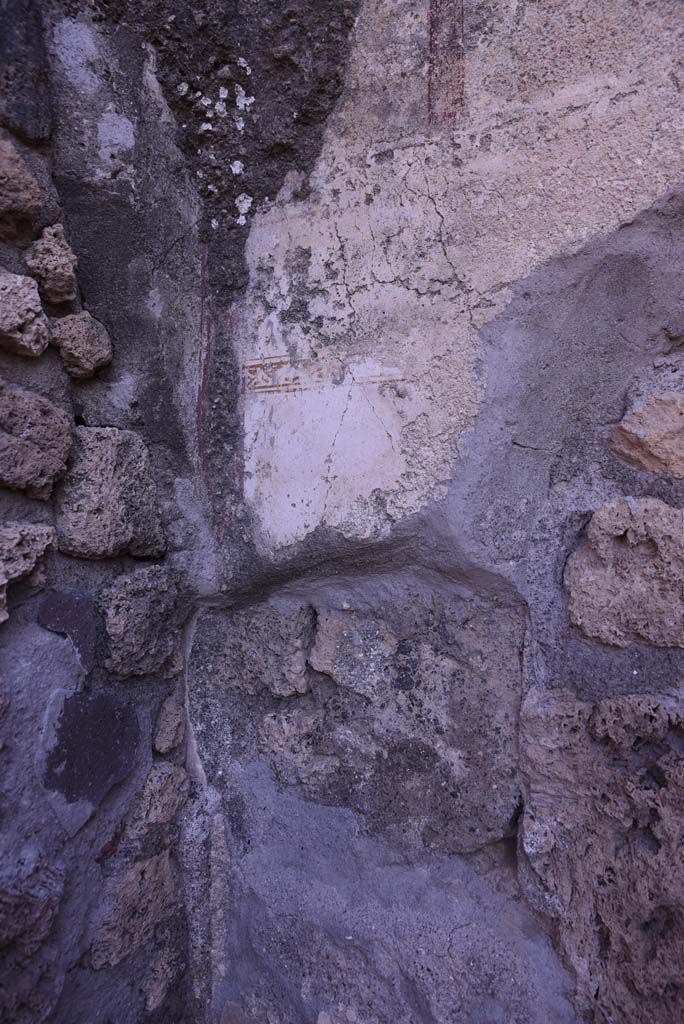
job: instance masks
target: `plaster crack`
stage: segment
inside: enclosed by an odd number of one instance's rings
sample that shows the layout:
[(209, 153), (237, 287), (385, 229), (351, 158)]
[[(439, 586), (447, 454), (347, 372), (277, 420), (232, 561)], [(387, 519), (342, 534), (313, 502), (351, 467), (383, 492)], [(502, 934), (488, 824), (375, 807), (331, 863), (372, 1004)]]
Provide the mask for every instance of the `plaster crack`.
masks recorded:
[(356, 322), (357, 316), (357, 312), (352, 300), (354, 293), (349, 284), (347, 274), (347, 266), (346, 249), (345, 244), (340, 234), (337, 222), (333, 219), (333, 225), (335, 233), (340, 250), (342, 265), (342, 280), (346, 295), (348, 304), (352, 312), (352, 325)]
[(189, 227), (171, 241), (169, 245), (153, 259), (152, 266), (152, 273), (156, 272), (164, 267), (167, 259), (176, 246), (185, 241), (192, 232), (196, 229), (200, 222), (198, 219), (188, 226)]
[(419, 163), (425, 185), (424, 192), (411, 187), (406, 180), (414, 162), (410, 162), (402, 181), (407, 192), (420, 199), (425, 200), (430, 204), (438, 221), (438, 228), (435, 236), (445, 261), (451, 270), (452, 276), (447, 282), (434, 278), (433, 282), (439, 285), (455, 282), (465, 297), (465, 310), (472, 329), (477, 330), (474, 318), (474, 307), (478, 304), (473, 302), (472, 295), (476, 295), (479, 302), (481, 297), (477, 291), (468, 285), (458, 271), (449, 253), (445, 237), (445, 229), (446, 219), (432, 193), (428, 176), (424, 163)]
[(326, 490), (321, 521), (324, 522), (327, 511), (330, 494), (332, 488), (333, 480), (331, 477), (333, 455), (338, 437), (342, 428), (346, 415), (351, 403), (352, 391), (354, 384), (353, 374), (352, 377), (344, 407), (334, 436), (332, 440), (329, 452), (324, 461), (327, 463), (327, 468), (325, 482)]
[(550, 453), (554, 453), (559, 449), (555, 448), (551, 448), (539, 447), (523, 443), (515, 439), (512, 439), (511, 443), (515, 446), (522, 449), (527, 450)]
[(385, 433), (390, 443), (393, 452), (396, 452), (392, 436), (386, 425), (378, 413), (373, 402), (365, 392), (363, 383), (359, 384), (354, 377), (353, 371), (349, 367), (349, 371), (353, 383), (360, 387), (361, 393), (371, 410), (373, 414), (378, 421)]

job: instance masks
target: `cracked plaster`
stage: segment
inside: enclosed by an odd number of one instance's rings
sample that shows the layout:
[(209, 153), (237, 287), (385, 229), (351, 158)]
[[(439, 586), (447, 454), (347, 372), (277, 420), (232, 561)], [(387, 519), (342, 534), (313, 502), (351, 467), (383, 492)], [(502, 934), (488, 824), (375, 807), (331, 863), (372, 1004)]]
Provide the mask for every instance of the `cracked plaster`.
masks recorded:
[(479, 330), (508, 304), (512, 284), (554, 255), (575, 251), (590, 238), (628, 220), (681, 179), (684, 162), (679, 139), (684, 120), (674, 67), (681, 56), (678, 4), (617, 3), (609, 10), (553, 0), (542, 8), (495, 3), (484, 32), (465, 27), (465, 98), (455, 126), (428, 123), (427, 5), (384, 1), (363, 7), (355, 33), (347, 89), (328, 127), (321, 156), (307, 185), (291, 174), (276, 201), (255, 215), (246, 251), (251, 281), (235, 317), (235, 341), (243, 371), (244, 495), (256, 518), (259, 547), (273, 555), (326, 524), (350, 538), (379, 539), (397, 522), (445, 493), (462, 437), (472, 424), (484, 395)]

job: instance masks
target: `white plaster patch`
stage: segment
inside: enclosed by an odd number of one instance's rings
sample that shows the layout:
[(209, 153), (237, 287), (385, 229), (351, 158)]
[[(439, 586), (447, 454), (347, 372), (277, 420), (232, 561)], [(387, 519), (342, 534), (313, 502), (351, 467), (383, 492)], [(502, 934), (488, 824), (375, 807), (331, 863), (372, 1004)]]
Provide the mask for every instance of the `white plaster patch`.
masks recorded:
[(55, 51), (59, 56), (59, 61), (64, 74), (71, 84), (83, 94), (93, 96), (99, 89), (99, 79), (93, 67), (98, 59), (98, 50), (95, 32), (87, 23), (70, 19), (62, 19), (55, 27), (53, 41)]
[(137, 393), (138, 383), (135, 377), (130, 373), (124, 372), (117, 378), (108, 385), (108, 391), (107, 396), (112, 405), (116, 408), (126, 412), (130, 410), (137, 398)]
[[(452, 431), (465, 427), (478, 406), (479, 390), (472, 363), (468, 321), (458, 317), (465, 307), (451, 267), (426, 260), (422, 278), (417, 272), (412, 290), (386, 274), (385, 285), (365, 267), (356, 281), (348, 270), (348, 239), (359, 231), (357, 209), (333, 222), (319, 216), (317, 205), (299, 204), (298, 215), (285, 221), (259, 215), (249, 236), (248, 255), (259, 300), (251, 307), (249, 324), (240, 320), (237, 335), (255, 346), (249, 352), (244, 345), (245, 496), (255, 510), (269, 509), (261, 515), (262, 543), (270, 550), (295, 542), (320, 525), (335, 527), (350, 536), (367, 537), (380, 534), (448, 480), (453, 450)], [(429, 203), (420, 204), (406, 216), (424, 226), (424, 252), (439, 231), (439, 221)], [(432, 274), (445, 278), (437, 296), (429, 294)], [(303, 310), (296, 319), (288, 311), (295, 301)]]
[(238, 210), (237, 224), (244, 225), (246, 222), (246, 216), (250, 209), (253, 203), (253, 198), (245, 193), (241, 193), (235, 200), (235, 205)]
[[(259, 523), (259, 544), (271, 554), (301, 540), (322, 524), (352, 537), (382, 536), (389, 526), (444, 493), (458, 456), (460, 438), (473, 422), (484, 388), (477, 370), (480, 329), (508, 303), (510, 285), (555, 254), (574, 251), (592, 236), (629, 219), (684, 176), (684, 110), (669, 72), (684, 55), (683, 41), (672, 44), (677, 14), (666, 5), (658, 21), (620, 1), (609, 11), (587, 10), (580, 0), (547, 0), (544, 12), (564, 26), (548, 42), (551, 54), (539, 61), (539, 11), (528, 7), (521, 19), (499, 18), (479, 46), (465, 52), (464, 91), (436, 105), (455, 119), (445, 126), (431, 111), (425, 62), (428, 26), (427, 5), (401, 0), (367, 0), (357, 26), (344, 101), (330, 122), (307, 200), (299, 199), (296, 177), (290, 175), (272, 207), (253, 218), (247, 252), (251, 283), (237, 310), (235, 339), (244, 369), (245, 496)], [(451, 73), (447, 83), (456, 89), (460, 77)], [(255, 375), (272, 386), (253, 387)]]
[(248, 111), (255, 101), (255, 97), (247, 95), (244, 89), (240, 84), (236, 83), (235, 85), (236, 103), (237, 108), (241, 111)]
[(159, 320), (164, 308), (164, 302), (163, 297), (158, 287), (155, 286), (150, 289), (145, 303), (146, 307), (155, 320)]
[[(285, 356), (250, 361), (245, 365), (246, 447), (253, 451), (264, 431), (270, 438), (270, 458), (267, 466), (259, 460), (247, 461), (245, 495), (256, 508), (264, 500), (277, 502), (272, 511), (272, 519), (288, 525), (292, 533), (304, 535), (322, 522), (338, 525), (335, 510), (346, 503), (349, 495), (363, 494), (370, 468), (377, 488), (382, 491), (397, 487), (407, 463), (399, 452), (394, 459), (387, 457), (387, 441), (399, 434), (418, 392), (404, 387), (404, 401), (398, 400), (397, 382), (403, 383), (400, 369), (393, 371), (367, 360), (348, 366), (336, 381), (317, 361), (294, 367)], [(337, 451), (363, 451), (363, 458), (345, 461), (338, 458)], [(359, 527), (365, 518), (370, 530), (372, 521), (359, 507)], [(278, 541), (282, 533), (268, 536), (269, 541)], [(312, 479), (311, 464), (318, 466), (318, 472)]]
[[(134, 123), (119, 109), (119, 93), (115, 85), (118, 71), (110, 40), (85, 18), (78, 21), (64, 19), (57, 24), (48, 40), (53, 77), (63, 94), (64, 116), (53, 140), (56, 160), (66, 167), (77, 161), (79, 176), (87, 180), (96, 181), (108, 178), (115, 173), (123, 180), (135, 180), (136, 169), (131, 158), (136, 142)], [(146, 46), (143, 80), (148, 92), (142, 102), (157, 105), (162, 120), (168, 121), (170, 117), (154, 75), (154, 54)]]
[(110, 107), (99, 118), (97, 126), (99, 159), (104, 166), (109, 168), (128, 158), (135, 145), (135, 135), (133, 126), (129, 119)]

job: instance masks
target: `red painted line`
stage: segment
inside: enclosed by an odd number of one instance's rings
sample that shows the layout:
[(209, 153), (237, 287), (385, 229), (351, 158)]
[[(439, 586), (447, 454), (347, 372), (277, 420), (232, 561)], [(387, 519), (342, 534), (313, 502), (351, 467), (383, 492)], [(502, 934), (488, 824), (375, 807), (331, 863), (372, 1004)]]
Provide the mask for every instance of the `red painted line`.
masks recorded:
[(431, 126), (453, 127), (457, 125), (464, 110), (465, 88), (463, 33), (463, 0), (430, 0), (429, 17), (428, 62), (428, 119)]
[(200, 378), (196, 401), (196, 425), (198, 452), (201, 471), (204, 478), (206, 468), (205, 463), (205, 445), (204, 440), (206, 406), (208, 401), (213, 342), (213, 321), (208, 308), (207, 267), (207, 249), (203, 246), (201, 260), (201, 295), (200, 318), (200, 342), (201, 346), (200, 361)]

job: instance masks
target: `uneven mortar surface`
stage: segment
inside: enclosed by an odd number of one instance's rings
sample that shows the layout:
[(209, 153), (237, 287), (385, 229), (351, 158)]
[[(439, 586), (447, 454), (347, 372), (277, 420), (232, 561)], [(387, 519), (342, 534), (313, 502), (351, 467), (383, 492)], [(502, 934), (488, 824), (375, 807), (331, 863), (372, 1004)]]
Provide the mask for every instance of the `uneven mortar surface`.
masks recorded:
[(680, 1024), (684, 1019), (684, 156), (684, 10), (677, 0), (255, 0), (0, 0), (0, 1022), (34, 1024)]

